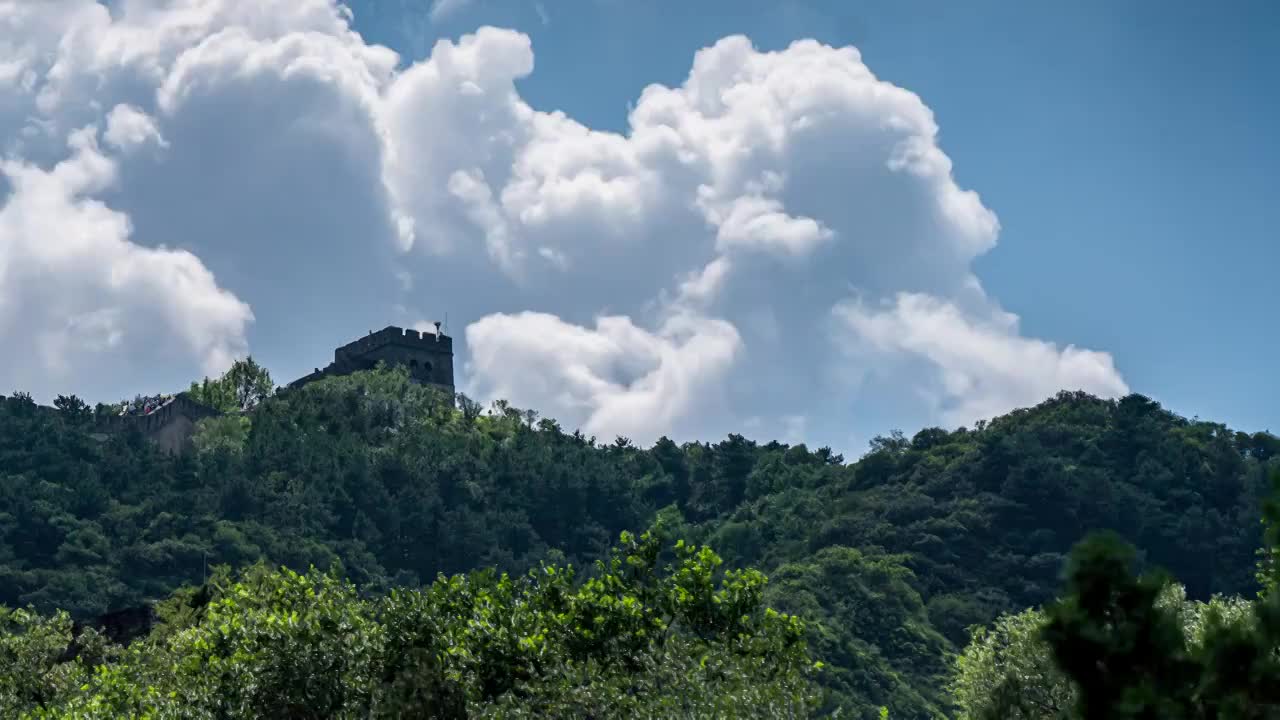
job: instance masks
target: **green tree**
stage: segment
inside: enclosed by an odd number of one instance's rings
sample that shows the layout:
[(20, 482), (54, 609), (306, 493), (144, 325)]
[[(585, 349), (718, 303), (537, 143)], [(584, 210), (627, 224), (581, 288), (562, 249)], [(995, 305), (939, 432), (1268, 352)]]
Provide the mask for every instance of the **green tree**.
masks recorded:
[(273, 394), (274, 386), (269, 371), (260, 365), (251, 356), (234, 362), (224, 374), (214, 381), (206, 377), (202, 382), (193, 382), (187, 392), (193, 400), (224, 412), (247, 411)]
[(93, 410), (85, 402), (75, 395), (68, 396), (58, 395), (54, 402), (54, 407), (60, 411), (68, 422), (74, 425), (81, 425), (93, 416)]
[(5, 696), (11, 716), (53, 718), (179, 717), (265, 718), (470, 717), (801, 717), (815, 702), (803, 622), (762, 606), (765, 578), (754, 570), (720, 571), (720, 560), (711, 550), (676, 544), (673, 563), (659, 570), (660, 545), (656, 536), (623, 534), (621, 544), (586, 582), (576, 582), (572, 568), (547, 566), (517, 578), (488, 571), (439, 579), (426, 589), (398, 589), (379, 599), (366, 598), (337, 574), (251, 568), (231, 583), (225, 575), (202, 591), (179, 593), (163, 610), (164, 623), (152, 634), (112, 657), (96, 657), (91, 674), (80, 660), (64, 660), (71, 639), (65, 614), (45, 623), (21, 613), (22, 633), (0, 635), (0, 648), (17, 647), (4, 671), (18, 680)]
[(203, 455), (218, 452), (223, 452), (238, 455), (242, 453), (247, 442), (251, 426), (250, 418), (243, 415), (223, 415), (198, 420), (197, 428), (192, 440), (197, 452)]
[[(979, 626), (972, 629), (970, 642), (955, 660), (953, 675), (948, 688), (958, 712), (957, 720), (977, 720), (1003, 718), (1010, 720), (1050, 720), (1060, 717), (1075, 705), (1078, 695), (1069, 676), (1059, 669), (1051, 646), (1043, 635), (1049, 621), (1043, 609), (1029, 609), (1020, 613), (1003, 615), (990, 627)], [(1214, 597), (1208, 603), (1187, 599), (1183, 586), (1170, 584), (1163, 587), (1155, 602), (1155, 608), (1177, 619), (1186, 647), (1198, 650), (1204, 647), (1206, 630), (1212, 621), (1235, 627), (1246, 625), (1252, 619), (1252, 607), (1246, 599)]]
[(952, 688), (963, 717), (988, 718), (1188, 719), (1213, 718), (1263, 719), (1280, 716), (1280, 596), (1273, 592), (1276, 569), (1272, 563), (1280, 518), (1280, 472), (1272, 478), (1273, 494), (1263, 507), (1267, 542), (1258, 568), (1263, 590), (1255, 599), (1214, 600), (1206, 604), (1185, 602), (1185, 593), (1162, 573), (1134, 574), (1135, 551), (1113, 533), (1097, 533), (1075, 547), (1067, 567), (1066, 595), (1041, 612), (1030, 611), (999, 623), (994, 634), (979, 629), (958, 664)]

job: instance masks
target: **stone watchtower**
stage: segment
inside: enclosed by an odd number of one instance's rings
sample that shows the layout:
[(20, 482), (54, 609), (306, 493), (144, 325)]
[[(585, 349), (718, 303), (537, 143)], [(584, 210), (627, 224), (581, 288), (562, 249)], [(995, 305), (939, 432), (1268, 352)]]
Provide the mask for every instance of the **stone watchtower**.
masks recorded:
[(334, 361), (327, 366), (291, 383), (289, 388), (296, 388), (325, 376), (350, 374), (357, 371), (373, 369), (380, 361), (389, 366), (403, 366), (408, 370), (411, 380), (421, 384), (433, 386), (451, 394), (454, 390), (452, 338), (441, 333), (438, 321), (435, 334), (390, 326), (337, 348), (334, 355)]

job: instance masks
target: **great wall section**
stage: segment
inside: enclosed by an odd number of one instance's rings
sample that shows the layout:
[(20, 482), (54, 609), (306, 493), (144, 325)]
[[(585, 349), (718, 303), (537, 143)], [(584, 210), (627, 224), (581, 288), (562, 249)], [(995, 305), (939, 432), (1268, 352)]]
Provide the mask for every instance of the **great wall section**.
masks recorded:
[[(334, 353), (334, 360), (323, 369), (317, 368), (311, 373), (288, 384), (284, 390), (295, 390), (324, 377), (345, 375), (374, 368), (380, 363), (393, 367), (398, 366), (407, 369), (412, 382), (437, 388), (452, 396), (454, 389), (453, 349), (452, 338), (442, 333), (438, 322), (434, 333), (390, 326), (337, 348)], [(221, 415), (220, 411), (197, 402), (184, 392), (180, 392), (149, 412), (135, 414), (94, 415), (92, 435), (103, 441), (116, 434), (136, 430), (164, 450), (174, 454), (189, 450), (196, 425), (200, 420)], [(38, 412), (58, 412), (55, 408), (36, 405)], [(12, 402), (10, 398), (0, 397), (0, 401)]]

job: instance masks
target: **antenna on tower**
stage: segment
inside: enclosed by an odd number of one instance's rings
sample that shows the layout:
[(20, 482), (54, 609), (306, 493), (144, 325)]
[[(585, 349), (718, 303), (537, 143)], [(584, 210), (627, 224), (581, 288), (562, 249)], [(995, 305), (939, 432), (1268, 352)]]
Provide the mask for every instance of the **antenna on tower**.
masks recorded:
[(442, 323), (439, 321), (434, 321), (435, 331), (435, 341), (439, 343), (441, 332), (441, 327)]

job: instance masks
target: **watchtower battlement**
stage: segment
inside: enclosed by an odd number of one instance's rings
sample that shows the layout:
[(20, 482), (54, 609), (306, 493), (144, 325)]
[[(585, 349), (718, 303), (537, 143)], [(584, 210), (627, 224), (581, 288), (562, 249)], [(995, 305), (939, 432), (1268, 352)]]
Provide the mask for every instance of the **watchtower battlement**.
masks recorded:
[(380, 362), (390, 366), (401, 366), (408, 369), (411, 381), (437, 387), (450, 393), (454, 393), (453, 352), (452, 339), (440, 331), (440, 324), (436, 323), (436, 333), (389, 326), (348, 343), (335, 349), (333, 362), (324, 369), (316, 368), (314, 372), (291, 383), (289, 388), (296, 388), (326, 376), (343, 375), (374, 368)]
[(352, 358), (364, 355), (386, 346), (393, 345), (412, 350), (418, 350), (432, 354), (443, 353), (452, 354), (452, 338), (441, 333), (420, 332), (414, 329), (404, 329), (394, 326), (390, 326), (344, 345), (335, 350), (335, 361), (345, 358)]

